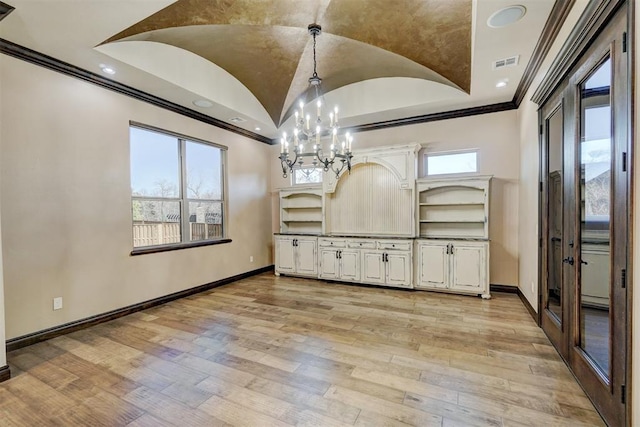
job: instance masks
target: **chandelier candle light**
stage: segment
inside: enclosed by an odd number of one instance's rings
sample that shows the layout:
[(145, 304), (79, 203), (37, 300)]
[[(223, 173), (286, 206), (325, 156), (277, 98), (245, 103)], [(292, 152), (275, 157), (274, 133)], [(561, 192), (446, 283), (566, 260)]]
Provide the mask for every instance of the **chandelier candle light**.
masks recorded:
[[(284, 177), (296, 168), (309, 176), (312, 172), (312, 168), (322, 167), (325, 172), (330, 169), (338, 176), (346, 166), (349, 173), (351, 169), (352, 147), (352, 137), (348, 132), (344, 136), (338, 135), (339, 128), (338, 121), (338, 109), (337, 105), (329, 114), (328, 125), (322, 121), (321, 116), (323, 105), (323, 94), (321, 88), (322, 79), (317, 75), (316, 48), (316, 37), (321, 34), (321, 26), (315, 23), (308, 26), (308, 31), (313, 37), (313, 51), (314, 69), (313, 74), (309, 79), (309, 88), (314, 90), (317, 108), (315, 121), (312, 123), (310, 113), (304, 111), (305, 104), (304, 100), (300, 100), (299, 107), (295, 112), (295, 125), (292, 134), (283, 133), (281, 140), (280, 158)], [(331, 136), (331, 143), (328, 156), (325, 156), (321, 139), (326, 139)], [(311, 157), (311, 169), (304, 165), (304, 157)], [(289, 158), (290, 145), (292, 147), (294, 158)]]

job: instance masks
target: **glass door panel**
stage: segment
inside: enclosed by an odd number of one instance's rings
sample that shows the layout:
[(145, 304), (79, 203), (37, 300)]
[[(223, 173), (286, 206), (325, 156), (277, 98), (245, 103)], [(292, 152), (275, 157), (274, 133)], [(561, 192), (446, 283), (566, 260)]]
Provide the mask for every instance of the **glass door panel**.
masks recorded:
[(610, 217), (612, 202), (612, 124), (610, 91), (611, 87), (611, 60), (607, 57), (580, 86), (580, 142), (578, 146), (580, 163), (579, 189), (580, 203), (580, 263), (579, 267), (580, 287), (578, 310), (579, 310), (579, 345), (589, 358), (608, 379), (609, 376), (611, 355), (610, 340), (611, 333), (610, 304), (612, 260), (610, 253)]
[(546, 119), (548, 150), (548, 165), (547, 170), (548, 196), (547, 259), (547, 295), (545, 307), (557, 323), (562, 324), (562, 304), (563, 300), (562, 293), (562, 245), (563, 223), (563, 131), (563, 117), (562, 104)]

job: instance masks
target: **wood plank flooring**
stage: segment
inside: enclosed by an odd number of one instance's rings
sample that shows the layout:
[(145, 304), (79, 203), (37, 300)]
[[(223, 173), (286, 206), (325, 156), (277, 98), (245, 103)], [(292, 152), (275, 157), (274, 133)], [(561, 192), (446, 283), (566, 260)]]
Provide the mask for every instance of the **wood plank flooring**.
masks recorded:
[(207, 426), (230, 425), (259, 426), (479, 426), (604, 425), (600, 417), (516, 295), (496, 293), (490, 302), (474, 297), (355, 286), (284, 277), (266, 273), (9, 353), (7, 358), (14, 377), (0, 385), (0, 426)]

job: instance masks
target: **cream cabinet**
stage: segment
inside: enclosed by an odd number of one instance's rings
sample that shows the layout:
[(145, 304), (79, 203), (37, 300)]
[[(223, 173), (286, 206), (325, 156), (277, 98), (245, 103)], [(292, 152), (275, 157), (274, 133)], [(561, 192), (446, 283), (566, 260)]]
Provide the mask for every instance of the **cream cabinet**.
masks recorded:
[(359, 282), (361, 269), (361, 254), (359, 248), (349, 248), (347, 240), (341, 239), (329, 239), (321, 238), (319, 241), (319, 272), (318, 277), (322, 279)]
[(317, 237), (310, 236), (280, 235), (275, 236), (275, 269), (276, 275), (287, 274), (302, 276), (317, 277), (318, 273), (317, 262)]
[(415, 283), (416, 288), (449, 291), (468, 294), (480, 295), (484, 298), (490, 298), (488, 269), (489, 261), (488, 242), (479, 242), (459, 240), (417, 240), (415, 249), (417, 254), (416, 261), (417, 279)]
[(582, 248), (582, 256), (581, 275), (582, 279), (581, 292), (581, 303), (588, 305), (603, 308), (609, 307), (610, 281), (610, 245), (606, 242), (601, 242), (597, 243), (583, 243)]
[(376, 241), (376, 250), (364, 249), (362, 256), (363, 261), (362, 278), (363, 283), (397, 287), (413, 288), (412, 271), (412, 254), (411, 241), (407, 240), (393, 241)]

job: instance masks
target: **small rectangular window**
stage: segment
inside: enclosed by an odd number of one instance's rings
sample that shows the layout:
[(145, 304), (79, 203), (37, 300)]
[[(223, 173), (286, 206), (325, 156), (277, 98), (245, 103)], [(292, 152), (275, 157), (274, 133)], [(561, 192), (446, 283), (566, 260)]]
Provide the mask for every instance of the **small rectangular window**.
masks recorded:
[(323, 168), (314, 168), (309, 167), (305, 168), (294, 169), (292, 177), (293, 181), (293, 185), (311, 184), (318, 183), (322, 182)]
[(133, 248), (173, 245), (201, 241), (224, 239), (224, 162), (226, 149), (222, 147), (156, 129), (131, 125), (130, 132), (131, 187), (133, 226)]
[(467, 152), (445, 153), (425, 153), (425, 175), (429, 176), (445, 174), (453, 174), (472, 173), (477, 172), (477, 151), (465, 151)]

